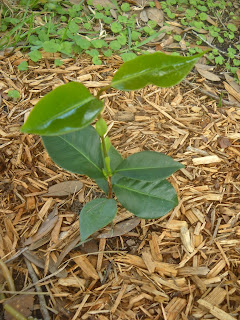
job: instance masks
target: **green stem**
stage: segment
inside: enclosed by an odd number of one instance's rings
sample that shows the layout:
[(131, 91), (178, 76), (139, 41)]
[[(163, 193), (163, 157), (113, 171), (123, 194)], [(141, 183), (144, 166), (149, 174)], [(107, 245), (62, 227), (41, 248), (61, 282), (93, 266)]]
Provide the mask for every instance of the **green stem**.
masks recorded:
[(13, 317), (17, 320), (27, 320), (27, 318), (20, 313), (18, 311), (8, 304), (4, 304), (4, 309)]
[[(102, 148), (103, 150), (104, 161), (106, 169), (106, 172), (108, 184), (109, 189), (108, 196), (109, 199), (112, 198), (112, 188), (111, 179), (112, 173), (110, 163), (110, 158), (107, 149), (105, 141), (105, 136), (103, 135), (101, 136), (100, 136)], [(101, 113), (98, 117), (98, 119), (99, 121), (102, 117)]]
[(98, 98), (99, 100), (102, 93), (103, 92), (107, 90), (111, 87), (111, 85), (107, 85), (109, 86), (106, 86), (100, 89), (97, 94), (96, 96), (97, 100)]
[(0, 267), (2, 271), (2, 273), (7, 282), (9, 290), (11, 291), (15, 291), (15, 286), (11, 275), (10, 272), (7, 267), (5, 263), (0, 259)]

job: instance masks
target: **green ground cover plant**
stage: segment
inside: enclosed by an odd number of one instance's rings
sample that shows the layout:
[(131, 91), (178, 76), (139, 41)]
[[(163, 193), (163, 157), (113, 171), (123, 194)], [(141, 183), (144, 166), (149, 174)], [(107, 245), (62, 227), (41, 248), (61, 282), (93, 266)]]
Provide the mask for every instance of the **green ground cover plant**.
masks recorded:
[[(136, 153), (124, 159), (112, 145), (108, 136), (108, 127), (103, 117), (104, 103), (101, 99), (101, 93), (111, 88), (124, 91), (137, 90), (149, 84), (153, 84), (162, 87), (170, 87), (180, 82), (188, 73), (203, 53), (190, 57), (184, 57), (157, 52), (157, 53), (142, 55), (130, 61), (124, 63), (115, 74), (110, 84), (99, 91), (94, 97), (83, 84), (76, 82), (71, 82), (56, 88), (45, 96), (36, 104), (22, 128), (22, 132), (28, 133), (39, 134), (47, 151), (54, 162), (61, 167), (71, 172), (86, 175), (95, 180), (99, 187), (106, 193), (106, 197), (95, 199), (87, 203), (81, 211), (79, 220), (81, 240), (85, 241), (91, 234), (110, 223), (114, 218), (117, 212), (117, 198), (121, 205), (138, 217), (146, 219), (154, 219), (164, 215), (176, 206), (178, 201), (176, 191), (166, 179), (177, 170), (183, 168), (183, 165), (175, 161), (167, 155), (153, 151), (144, 151)], [(97, 118), (95, 127), (90, 124)]]
[[(186, 44), (190, 55), (201, 51), (201, 45), (208, 45), (213, 48), (213, 52), (208, 54), (208, 63), (219, 65), (226, 71), (235, 74), (240, 64), (240, 55), (239, 32), (238, 28), (240, 12), (239, 2), (221, 0), (217, 1), (209, 0), (210, 1), (194, 0), (169, 0), (160, 2), (163, 10), (172, 21), (178, 19), (183, 26), (189, 27), (193, 30), (196, 46), (190, 46), (190, 44), (187, 40)], [(174, 38), (177, 42), (181, 40), (179, 35), (174, 35)]]
[[(102, 56), (109, 57), (114, 54), (120, 55), (124, 62), (133, 59), (140, 53), (145, 53), (146, 45), (164, 33), (163, 28), (159, 27), (156, 21), (150, 19), (145, 23), (139, 23), (138, 10), (133, 10), (133, 5), (123, 2), (111, 1), (115, 7), (115, 16), (112, 15), (112, 6), (108, 5), (93, 5), (93, 0), (81, 1), (76, 5), (68, 1), (42, 0), (20, 0), (13, 8), (1, 5), (1, 31), (0, 50), (7, 47), (17, 47), (28, 52), (29, 59), (36, 63), (42, 59), (42, 52), (59, 53), (64, 57), (73, 57), (77, 54), (86, 53), (91, 56), (93, 64), (102, 65)], [(174, 30), (167, 31), (167, 36), (172, 34), (176, 45), (184, 41), (186, 46), (185, 55), (191, 55), (202, 52), (202, 46), (212, 46), (214, 51), (208, 54), (207, 63), (217, 65), (221, 71), (225, 71), (235, 74), (240, 64), (239, 54), (240, 50), (238, 24), (240, 12), (236, 1), (231, 2), (224, 0), (215, 1), (191, 0), (169, 0), (158, 2), (165, 15), (165, 21), (162, 27), (171, 27), (171, 21), (178, 22), (182, 25), (183, 33), (174, 35)], [(21, 72), (28, 69), (28, 63), (24, 61), (18, 67)], [(64, 62), (57, 58), (54, 64), (59, 67)], [(153, 8), (156, 2), (148, 2), (148, 6)], [(184, 32), (185, 27), (188, 31)]]

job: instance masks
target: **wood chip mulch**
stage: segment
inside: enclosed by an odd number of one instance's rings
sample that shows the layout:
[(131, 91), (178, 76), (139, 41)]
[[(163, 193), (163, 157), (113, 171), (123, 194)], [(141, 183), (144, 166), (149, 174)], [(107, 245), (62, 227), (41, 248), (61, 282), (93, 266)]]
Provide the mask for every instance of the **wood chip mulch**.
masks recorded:
[[(133, 153), (144, 150), (152, 150), (166, 153), (186, 166), (170, 178), (179, 195), (179, 204), (172, 212), (157, 220), (141, 220), (135, 228), (124, 234), (118, 233), (115, 237), (97, 238), (98, 234), (84, 245), (77, 246), (79, 240), (78, 217), (82, 206), (91, 199), (103, 194), (94, 182), (87, 178), (66, 172), (53, 163), (44, 149), (38, 136), (21, 134), (20, 129), (25, 117), (41, 97), (54, 88), (69, 81), (80, 81), (94, 93), (110, 82), (114, 72), (122, 62), (118, 57), (109, 58), (102, 66), (93, 66), (89, 58), (65, 59), (62, 67), (54, 67), (53, 58), (49, 53), (38, 65), (31, 62), (28, 71), (20, 72), (16, 66), (27, 58), (19, 51), (10, 56), (1, 57), (0, 80), (1, 100), (0, 137), (1, 189), (0, 256), (12, 274), (16, 289), (13, 293), (6, 284), (3, 288), (6, 303), (13, 297), (23, 298), (32, 297), (31, 314), (40, 319), (100, 319), (154, 319), (175, 320), (214, 319), (229, 320), (240, 319), (240, 181), (240, 109), (236, 107), (218, 107), (217, 102), (186, 84), (181, 84), (172, 88), (160, 88), (150, 85), (139, 91), (131, 92), (108, 91), (103, 95), (106, 105), (104, 116), (110, 128), (109, 135), (113, 144), (125, 157)], [(77, 180), (83, 183), (81, 190), (69, 196), (48, 196), (49, 187), (63, 182)], [(124, 229), (133, 215), (119, 206), (119, 213), (114, 223), (115, 227), (120, 222)], [(6, 95), (9, 89), (17, 89), (22, 96), (15, 102)], [(0, 282), (4, 284), (5, 280), (0, 272)]]

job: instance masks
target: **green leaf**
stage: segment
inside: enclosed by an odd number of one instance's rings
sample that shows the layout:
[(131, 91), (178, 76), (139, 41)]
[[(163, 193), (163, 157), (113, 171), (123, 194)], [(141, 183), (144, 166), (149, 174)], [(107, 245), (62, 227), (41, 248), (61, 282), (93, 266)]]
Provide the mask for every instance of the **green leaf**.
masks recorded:
[(17, 99), (21, 96), (20, 95), (19, 91), (15, 90), (9, 90), (8, 93), (8, 95), (10, 98)]
[(69, 30), (73, 33), (77, 33), (79, 30), (79, 26), (72, 20), (69, 24), (68, 29), (69, 27)]
[(21, 131), (27, 133), (31, 133), (43, 135), (59, 135), (86, 127), (96, 118), (103, 108), (103, 102), (92, 96), (87, 88), (82, 84), (75, 82), (70, 82), (55, 89), (42, 98), (35, 106), (31, 112), (26, 122), (22, 127)]
[(59, 67), (60, 66), (64, 63), (63, 61), (59, 59), (55, 59), (54, 62), (55, 66)]
[(98, 57), (99, 55), (99, 54), (98, 50), (94, 49), (90, 49), (92, 50), (87, 50), (86, 53), (93, 57)]
[(17, 67), (19, 71), (26, 71), (28, 68), (28, 62), (27, 61), (23, 61), (17, 66), (19, 67)]
[(116, 169), (114, 173), (118, 173), (119, 175), (140, 180), (153, 181), (162, 180), (168, 177), (172, 174), (179, 169), (185, 167), (180, 163), (175, 161), (170, 157), (162, 153), (151, 151), (145, 151), (136, 153), (123, 160), (120, 164)]
[(228, 25), (227, 23), (227, 28), (232, 31), (234, 32), (237, 31), (237, 28), (234, 24), (230, 23)]
[(120, 23), (116, 22), (114, 22), (111, 24), (111, 28), (112, 32), (116, 33), (120, 33), (118, 32), (122, 31), (123, 27)]
[(121, 48), (121, 44), (116, 40), (114, 40), (110, 42), (110, 48), (113, 50), (119, 50)]
[(90, 41), (78, 35), (77, 34), (74, 38), (75, 43), (83, 49), (88, 49), (90, 47), (91, 43)]
[(149, 84), (154, 84), (158, 86), (165, 87), (169, 87), (175, 85), (181, 81), (189, 72), (197, 61), (205, 52), (196, 55), (191, 57), (174, 56), (163, 54), (165, 53), (157, 52), (156, 53), (139, 56), (132, 60), (124, 63), (115, 74), (111, 83), (112, 87), (122, 90), (136, 90), (144, 87)]
[(105, 41), (100, 39), (95, 39), (97, 40), (92, 40), (91, 43), (94, 47), (95, 48), (99, 48), (106, 47), (107, 45)]
[(141, 35), (141, 33), (134, 30), (133, 30), (131, 34), (132, 40), (135, 41), (139, 40), (139, 38)]
[(121, 6), (121, 10), (124, 12), (126, 12), (130, 11), (130, 7), (129, 3), (123, 3)]
[(107, 131), (107, 125), (104, 119), (102, 118), (100, 118), (96, 123), (96, 130), (98, 134), (100, 137), (104, 136), (104, 135)]
[(215, 63), (218, 64), (222, 65), (223, 64), (225, 59), (223, 58), (225, 57), (223, 57), (220, 55), (215, 58)]
[(129, 61), (135, 58), (136, 57), (138, 56), (134, 53), (132, 52), (126, 52), (128, 53), (124, 53), (120, 55), (122, 59), (124, 62)]
[(101, 65), (102, 63), (102, 61), (97, 57), (99, 56), (95, 56), (92, 58), (92, 62), (96, 65)]
[(39, 61), (42, 57), (42, 55), (40, 51), (36, 50), (32, 51), (28, 54), (31, 60), (35, 62)]
[(42, 136), (43, 143), (49, 155), (54, 162), (61, 167), (69, 171), (74, 173), (86, 175), (94, 179), (103, 178), (102, 168), (104, 167), (101, 148), (100, 140), (98, 135), (96, 131), (92, 126), (89, 126), (84, 129), (57, 136)]
[(141, 218), (148, 219), (153, 219), (158, 218), (166, 214), (177, 205), (178, 201), (176, 192), (172, 185), (166, 180), (151, 182), (137, 180), (123, 177), (119, 179), (117, 177), (113, 177), (113, 189), (120, 203), (128, 210), (137, 216)]
[(112, 50), (109, 49), (103, 52), (106, 57), (108, 57), (112, 56), (113, 53)]
[(48, 52), (55, 53), (58, 51), (59, 51), (60, 47), (61, 46), (57, 43), (56, 42), (54, 39), (50, 39), (52, 40), (46, 41), (43, 43), (43, 47), (44, 51)]
[(95, 199), (89, 202), (85, 205), (81, 211), (79, 218), (79, 222), (80, 230), (81, 241), (85, 241), (90, 235), (109, 224), (114, 218), (117, 212), (117, 204), (114, 199), (98, 198), (100, 199)]

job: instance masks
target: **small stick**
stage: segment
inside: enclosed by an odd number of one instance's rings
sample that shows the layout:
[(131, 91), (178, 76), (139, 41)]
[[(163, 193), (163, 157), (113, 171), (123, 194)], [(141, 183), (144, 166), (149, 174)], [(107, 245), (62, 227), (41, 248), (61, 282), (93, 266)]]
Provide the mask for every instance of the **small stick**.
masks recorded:
[[(194, 88), (203, 94), (208, 96), (218, 101), (221, 99), (221, 98), (216, 95), (201, 88), (192, 83), (185, 79), (184, 78), (183, 83), (184, 83)], [(221, 102), (224, 105), (229, 106), (240, 107), (240, 104), (237, 102), (232, 102), (222, 99)]]
[[(35, 286), (38, 296), (40, 304), (40, 309), (44, 320), (51, 320), (49, 313), (46, 306), (46, 303), (44, 295), (41, 294), (42, 292), (42, 288), (36, 285)], [(38, 282), (38, 279), (33, 268), (31, 264), (27, 258), (24, 258), (26, 264), (30, 275), (34, 283)], [(38, 294), (39, 292), (40, 294)]]

